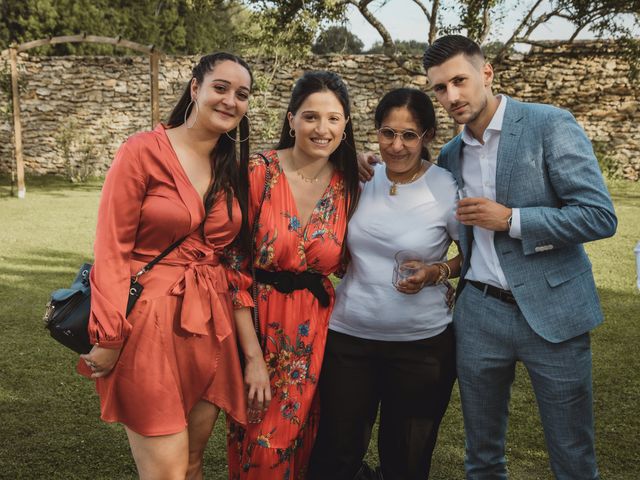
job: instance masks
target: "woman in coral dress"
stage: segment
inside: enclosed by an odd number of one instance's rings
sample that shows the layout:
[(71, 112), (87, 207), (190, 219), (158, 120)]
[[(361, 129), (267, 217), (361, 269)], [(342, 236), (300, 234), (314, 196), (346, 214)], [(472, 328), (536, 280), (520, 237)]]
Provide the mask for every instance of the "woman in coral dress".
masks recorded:
[[(232, 242), (243, 226), (241, 202), (243, 187), (236, 161), (236, 142), (248, 139), (248, 123), (245, 117), (252, 81), (248, 65), (238, 57), (227, 54), (206, 55), (193, 70), (193, 77), (169, 118), (168, 126), (160, 125), (153, 131), (134, 135), (121, 146), (105, 181), (99, 210), (95, 247), (95, 263), (91, 272), (92, 300), (89, 328), (93, 349), (79, 361), (79, 372), (96, 379), (103, 421), (123, 423), (141, 479), (202, 479), (202, 456), (220, 408), (241, 425), (246, 422), (246, 400), (238, 353), (236, 330), (241, 344), (246, 344), (244, 331), (251, 328), (249, 309), (253, 302), (247, 292), (229, 293), (229, 279), (235, 275), (221, 264), (222, 249)], [(185, 240), (139, 280), (145, 289), (129, 316), (125, 314), (130, 278), (157, 255), (183, 236)], [(269, 388), (266, 368), (249, 370), (253, 387)], [(248, 146), (241, 153), (248, 158)]]
[(317, 427), (317, 387), (327, 334), (328, 322), (334, 299), (333, 287), (327, 276), (340, 268), (347, 221), (355, 206), (358, 194), (357, 169), (347, 90), (341, 79), (331, 72), (308, 72), (295, 85), (277, 149), (251, 157), (249, 167), (249, 220), (252, 225), (264, 192), (267, 169), (269, 173), (269, 185), (261, 210), (254, 239), (254, 266), (256, 270), (260, 337), (263, 349), (252, 352), (266, 362), (271, 382), (270, 398), (249, 404), (249, 424), (245, 427), (232, 419), (229, 423), (229, 462), (231, 479), (291, 480), (304, 478)]

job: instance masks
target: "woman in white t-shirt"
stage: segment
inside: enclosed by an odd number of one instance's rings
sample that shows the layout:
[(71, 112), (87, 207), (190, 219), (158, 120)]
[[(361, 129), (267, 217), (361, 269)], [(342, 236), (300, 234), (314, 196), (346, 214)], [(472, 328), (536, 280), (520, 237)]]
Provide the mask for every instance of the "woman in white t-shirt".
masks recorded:
[[(319, 431), (311, 462), (309, 478), (340, 480), (364, 479), (407, 480), (427, 478), (440, 422), (446, 410), (455, 378), (455, 348), (448, 297), (448, 278), (460, 275), (460, 255), (447, 261), (447, 252), (451, 242), (457, 240), (457, 222), (454, 215), (457, 195), (457, 185), (449, 172), (431, 163), (427, 145), (435, 136), (435, 113), (429, 97), (419, 90), (403, 88), (391, 91), (384, 96), (376, 109), (375, 122), (383, 164), (377, 165), (373, 179), (363, 185), (358, 207), (348, 226), (347, 246), (351, 256), (347, 271), (337, 290), (320, 382), (321, 415)], [(415, 250), (423, 260), (417, 273), (393, 286), (394, 256), (400, 250)], [(381, 410), (378, 445), (380, 467), (376, 473), (363, 462), (379, 406)]]

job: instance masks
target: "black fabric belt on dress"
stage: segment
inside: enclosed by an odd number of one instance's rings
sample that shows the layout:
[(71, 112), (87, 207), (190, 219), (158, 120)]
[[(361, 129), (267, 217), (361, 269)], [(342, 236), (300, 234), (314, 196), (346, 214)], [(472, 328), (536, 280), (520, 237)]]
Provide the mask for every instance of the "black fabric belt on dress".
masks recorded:
[(296, 290), (300, 290), (305, 289), (309, 290), (323, 307), (328, 307), (330, 303), (330, 298), (323, 284), (323, 279), (325, 278), (322, 274), (305, 271), (301, 273), (295, 273), (288, 271), (268, 271), (256, 268), (255, 273), (256, 281), (261, 283), (273, 285), (278, 292), (285, 293), (290, 293)]
[(472, 280), (467, 280), (471, 285), (487, 294), (504, 302), (518, 305), (511, 291), (505, 290), (491, 285), (476, 281)]

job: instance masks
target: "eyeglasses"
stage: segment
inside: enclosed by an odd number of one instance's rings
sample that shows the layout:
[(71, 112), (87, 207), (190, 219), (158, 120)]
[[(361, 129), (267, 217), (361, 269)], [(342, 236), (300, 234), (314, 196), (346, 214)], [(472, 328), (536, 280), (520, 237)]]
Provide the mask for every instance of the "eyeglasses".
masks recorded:
[(379, 143), (386, 146), (392, 144), (395, 140), (396, 136), (399, 136), (403, 144), (407, 147), (412, 147), (416, 146), (427, 132), (427, 130), (421, 134), (419, 134), (411, 130), (397, 131), (389, 127), (383, 127), (377, 130)]

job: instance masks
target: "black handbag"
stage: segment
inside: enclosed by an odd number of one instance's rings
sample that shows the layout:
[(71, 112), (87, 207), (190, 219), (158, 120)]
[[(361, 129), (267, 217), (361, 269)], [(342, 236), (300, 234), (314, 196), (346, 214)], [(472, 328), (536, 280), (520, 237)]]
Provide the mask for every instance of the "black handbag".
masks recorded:
[[(90, 313), (91, 288), (89, 278), (92, 264), (86, 262), (81, 267), (75, 279), (70, 287), (54, 291), (47, 305), (43, 319), (45, 323), (45, 328), (49, 330), (50, 334), (56, 341), (78, 353), (84, 354), (89, 353), (93, 346), (89, 340), (88, 328)], [(139, 277), (151, 270), (158, 262), (184, 241), (185, 236), (172, 244), (140, 270), (136, 275), (131, 277), (126, 312), (127, 317), (144, 289), (138, 281)]]

